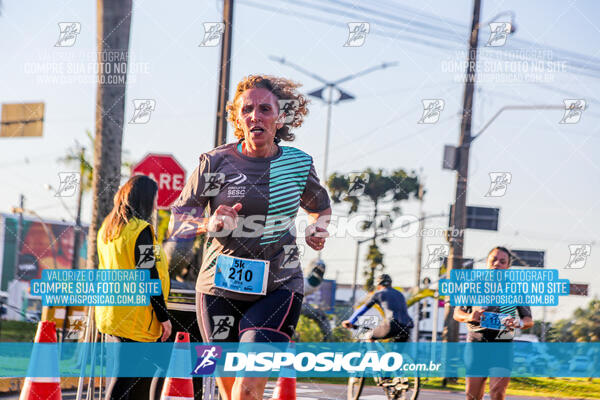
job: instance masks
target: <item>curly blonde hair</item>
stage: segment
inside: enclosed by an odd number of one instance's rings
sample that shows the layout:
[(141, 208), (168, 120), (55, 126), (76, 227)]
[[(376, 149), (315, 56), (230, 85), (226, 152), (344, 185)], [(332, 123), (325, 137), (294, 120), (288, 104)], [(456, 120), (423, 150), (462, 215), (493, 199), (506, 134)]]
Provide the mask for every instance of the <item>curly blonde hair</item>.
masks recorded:
[(294, 141), (295, 135), (290, 131), (301, 126), (304, 120), (304, 116), (308, 114), (307, 105), (309, 101), (301, 94), (296, 89), (302, 85), (287, 79), (268, 75), (250, 75), (241, 80), (238, 84), (233, 100), (228, 102), (226, 107), (228, 115), (227, 118), (232, 124), (234, 128), (234, 134), (239, 140), (244, 137), (243, 131), (236, 126), (235, 121), (238, 110), (238, 101), (239, 97), (244, 91), (255, 88), (263, 88), (268, 90), (276, 96), (278, 100), (291, 100), (290, 104), (292, 108), (291, 112), (286, 112), (286, 116), (292, 113), (293, 117), (290, 122), (285, 122), (282, 128), (276, 130), (275, 141), (283, 140), (288, 141)]

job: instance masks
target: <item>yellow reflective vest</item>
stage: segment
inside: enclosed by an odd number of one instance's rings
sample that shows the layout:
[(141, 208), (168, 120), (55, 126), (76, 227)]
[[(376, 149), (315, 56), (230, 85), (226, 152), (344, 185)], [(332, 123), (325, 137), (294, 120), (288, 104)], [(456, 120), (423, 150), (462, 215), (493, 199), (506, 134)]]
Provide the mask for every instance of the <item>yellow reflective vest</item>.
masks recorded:
[[(162, 334), (162, 327), (151, 305), (145, 306), (95, 306), (95, 318), (97, 326), (100, 332), (141, 342), (155, 342)], [(99, 269), (135, 269), (135, 244), (139, 234), (149, 225), (151, 229), (154, 245), (157, 245), (153, 228), (148, 222), (134, 218), (124, 227), (120, 235), (106, 244), (102, 239), (105, 226), (104, 222), (99, 231), (97, 239), (97, 247), (99, 259)], [(155, 255), (156, 265), (161, 282), (163, 297), (167, 298), (170, 289), (170, 285), (167, 260), (161, 246), (155, 246)]]

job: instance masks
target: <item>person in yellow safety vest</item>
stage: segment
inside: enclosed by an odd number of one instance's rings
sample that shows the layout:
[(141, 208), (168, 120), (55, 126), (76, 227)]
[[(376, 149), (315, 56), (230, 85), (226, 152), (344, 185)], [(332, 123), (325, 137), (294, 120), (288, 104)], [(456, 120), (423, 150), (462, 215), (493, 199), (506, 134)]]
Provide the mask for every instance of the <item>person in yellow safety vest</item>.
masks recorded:
[[(118, 343), (133, 342), (149, 342), (164, 341), (169, 338), (172, 328), (165, 302), (170, 286), (167, 260), (163, 250), (157, 243), (151, 222), (156, 203), (158, 187), (155, 181), (145, 176), (139, 175), (131, 178), (120, 188), (114, 198), (114, 207), (103, 223), (98, 233), (97, 244), (99, 260), (99, 269), (149, 269), (151, 279), (161, 279), (162, 294), (151, 296), (149, 306), (97, 306), (95, 310), (95, 319), (99, 331), (106, 335), (106, 342)], [(107, 382), (106, 399), (148, 399), (152, 378), (117, 377)], [(120, 346), (115, 346), (112, 361), (116, 363), (113, 376), (118, 375), (120, 360), (118, 355)]]

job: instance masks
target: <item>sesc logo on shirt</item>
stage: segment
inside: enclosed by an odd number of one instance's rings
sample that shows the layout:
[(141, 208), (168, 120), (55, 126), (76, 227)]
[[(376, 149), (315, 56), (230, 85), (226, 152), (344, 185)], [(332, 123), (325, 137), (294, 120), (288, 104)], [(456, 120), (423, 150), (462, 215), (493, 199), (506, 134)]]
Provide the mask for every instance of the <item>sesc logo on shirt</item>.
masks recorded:
[(226, 183), (230, 183), (227, 192), (227, 198), (241, 198), (246, 196), (246, 186), (240, 186), (241, 183), (247, 181), (247, 177), (244, 173), (239, 173), (226, 180)]

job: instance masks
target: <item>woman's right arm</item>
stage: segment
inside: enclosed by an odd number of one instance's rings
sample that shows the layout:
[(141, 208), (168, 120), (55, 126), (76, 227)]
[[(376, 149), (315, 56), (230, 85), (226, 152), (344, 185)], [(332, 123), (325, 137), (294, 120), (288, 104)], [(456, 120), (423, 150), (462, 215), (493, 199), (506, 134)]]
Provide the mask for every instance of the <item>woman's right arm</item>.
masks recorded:
[(210, 158), (204, 154), (200, 156), (199, 165), (190, 176), (177, 200), (173, 204), (170, 211), (172, 211), (167, 236), (171, 240), (179, 241), (182, 240), (188, 240), (193, 241), (198, 234), (202, 234), (207, 232), (208, 222), (209, 218), (204, 218), (204, 211), (209, 203), (215, 184), (211, 184), (210, 180), (214, 174), (211, 174)]
[(188, 240), (193, 241), (197, 235), (224, 230), (234, 230), (237, 226), (237, 212), (240, 211), (242, 205), (238, 203), (232, 206), (220, 205), (216, 208), (210, 217), (204, 217), (204, 211), (209, 203), (210, 199), (220, 191), (222, 183), (217, 173), (211, 172), (210, 158), (204, 154), (200, 158), (200, 164), (192, 174), (186, 183), (179, 197), (172, 205), (168, 233), (169, 240), (179, 241)]
[(241, 203), (237, 203), (231, 207), (224, 205), (220, 205), (210, 217), (202, 218), (198, 218), (185, 213), (177, 213), (174, 207), (169, 223), (168, 236), (170, 240), (187, 239), (193, 239), (198, 235), (210, 232), (218, 232), (222, 230), (234, 230), (237, 226), (237, 222), (238, 212), (242, 207)]

